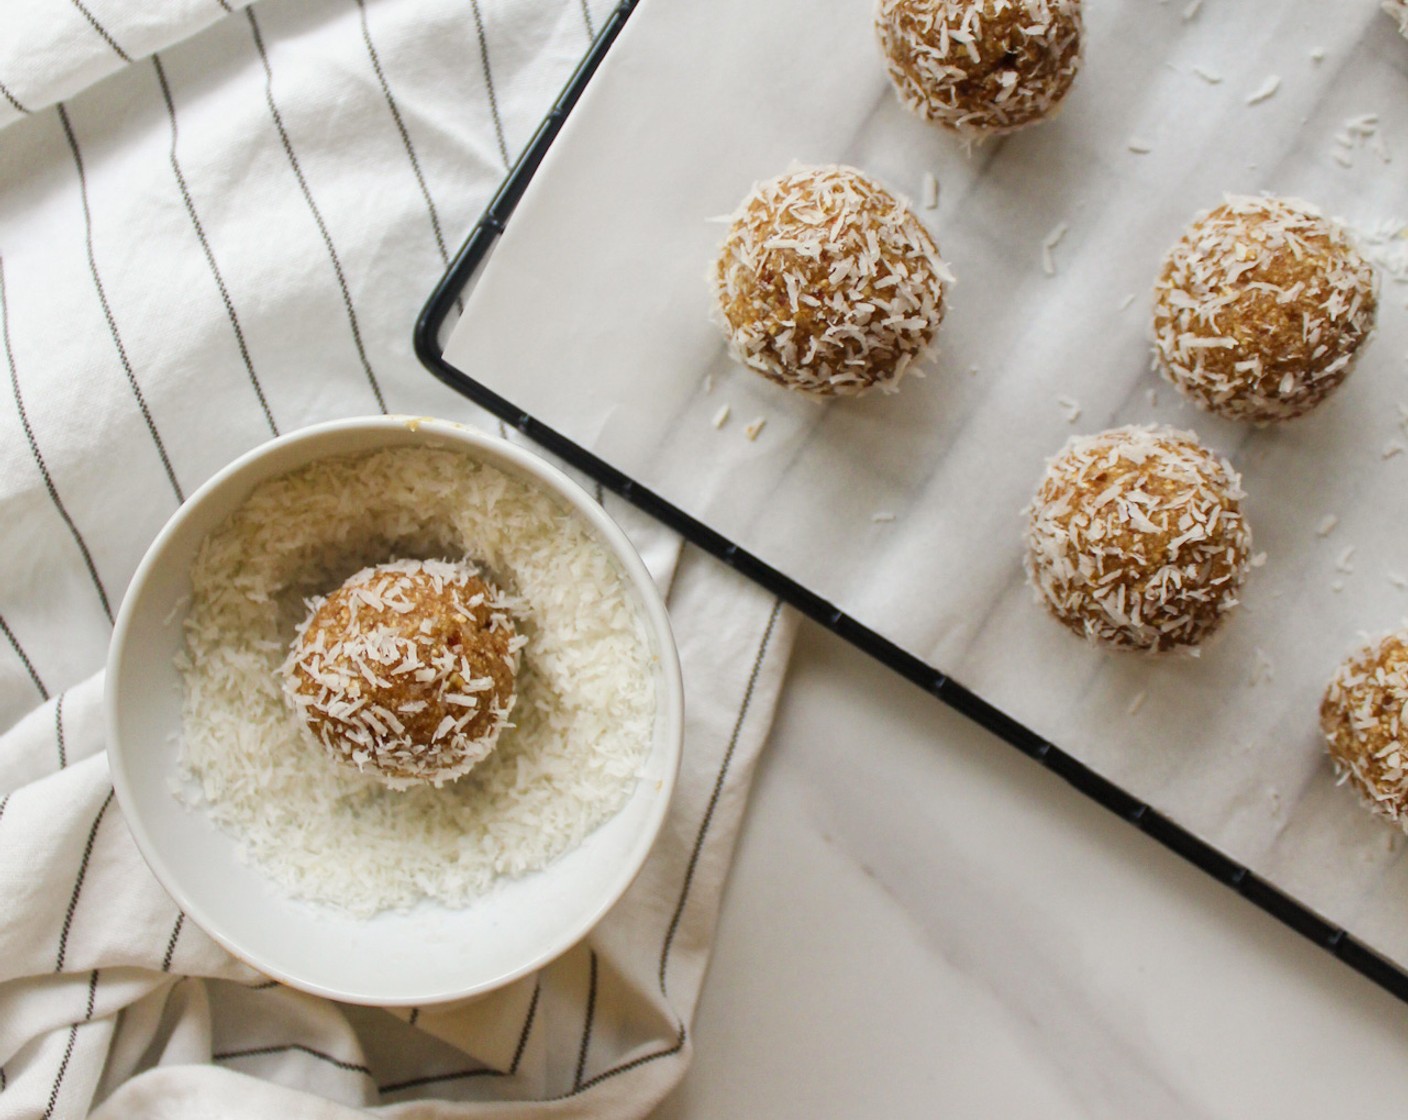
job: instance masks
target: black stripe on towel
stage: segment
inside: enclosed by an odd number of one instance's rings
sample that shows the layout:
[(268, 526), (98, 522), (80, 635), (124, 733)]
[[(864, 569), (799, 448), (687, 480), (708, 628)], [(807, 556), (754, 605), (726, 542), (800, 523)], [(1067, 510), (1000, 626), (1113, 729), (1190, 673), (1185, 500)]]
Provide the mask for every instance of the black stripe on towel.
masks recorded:
[(516, 1074), (518, 1070), (528, 1042), (535, 1020), (541, 992), (541, 984), (537, 983), (530, 1001), (530, 1005), (525, 1017), (525, 1021), (508, 1071), (510, 1075)]
[(87, 838), (76, 880), (61, 929), (55, 972), (62, 972), (65, 962), (67, 943), (73, 919), (79, 900), (100, 825), (114, 797), (114, 790), (110, 789), (95, 817)]
[(178, 940), (184, 924), (185, 915), (182, 910), (178, 915), (171, 932), (161, 966), (161, 970), (164, 974), (170, 972)]
[(776, 599), (770, 613), (747, 681), (736, 721), (717, 775), (686, 869), (680, 896), (667, 931), (660, 958), (658, 978), (662, 994), (666, 993), (666, 973), (669, 954), (688, 899), (697, 865), (727, 776), (740, 734), (750, 708), (753, 694), (782, 605), (781, 599)]
[(372, 65), (385, 100), (406, 152), (421, 194), (427, 209), (439, 255), (443, 264), (448, 265), (449, 258), (436, 208), (421, 167), (411, 138), (385, 76), (379, 55), (372, 39), (367, 19), (365, 0), (357, 0), (363, 39)]
[(493, 79), (485, 30), (478, 0), (471, 0), (471, 6), (476, 28), (481, 61), (491, 113), (502, 161), (506, 170), (510, 164), (501, 117), (499, 112)]
[(49, 694), (28, 656), (20, 644), (2, 615), (0, 615), (0, 630), (5, 636), (27, 672), (32, 682), (44, 700), (49, 700)]
[(371, 1073), (368, 1067), (361, 1064), (349, 1062), (299, 1043), (285, 1044), (212, 1053), (213, 1061), (225, 1061), (249, 1057), (268, 1056), (284, 1053), (297, 1052), (308, 1055), (340, 1069), (371, 1077)]
[(580, 1091), (584, 1081), (585, 1069), (594, 1022), (598, 982), (598, 958), (594, 948), (590, 953), (589, 983), (583, 1030), (573, 1084), (573, 1092)]
[[(782, 606), (782, 600), (776, 599), (772, 607), (749, 674), (733, 730), (718, 771), (710, 799), (700, 825), (686, 870), (678, 902), (667, 931), (661, 953), (659, 968), (659, 981), (662, 995), (666, 993), (666, 973), (670, 951), (691, 889), (693, 877), (727, 776), (740, 734), (750, 708), (753, 694)], [(645, 1054), (604, 1071), (576, 1085), (568, 1096), (583, 1092), (604, 1081), (654, 1061), (673, 1056), (683, 1049), (688, 1034), (682, 1021), (678, 1024), (676, 1039), (671, 1046)]]
[[(73, 1052), (80, 1023), (76, 1022), (70, 1025), (66, 1046), (43, 1114), (44, 1120), (50, 1120), (54, 1115), (61, 1089)], [(95, 995), (100, 971), (95, 969), (90, 975), (85, 1016), (83, 1022), (91, 1022), (95, 1007)]]
[(233, 331), (238, 350), (257, 399), (271, 433), (277, 437), (279, 432), (253, 364), (232, 298), (216, 261), (210, 244), (197, 212), (184, 174), (177, 155), (178, 131), (177, 117), (169, 85), (159, 55), (153, 53), (152, 60), (167, 112), (171, 134), (170, 163), (187, 213), (200, 244)]
[(60, 692), (55, 705), (55, 728), (58, 760), (60, 769), (66, 768), (67, 764), (64, 727), (63, 720), (63, 704), (66, 692)]
[(428, 1075), (378, 1086), (378, 1093), (387, 1094), (437, 1083), (481, 1077), (514, 1076), (518, 1070), (535, 1021), (541, 990), (541, 985), (536, 984), (512, 1060), (506, 1073), (498, 1070), (482, 1067), (440, 1074)]
[(20, 387), (10, 336), (7, 293), (5, 283), (3, 258), (0, 258), (0, 337), (3, 341), (16, 408), (32, 454), (52, 503), (67, 527), (82, 556), (99, 598), (102, 608), (110, 624), (113, 620), (112, 609), (105, 589), (85, 540), (63, 503), (39, 447), (28, 417)]
[(72, 4), (84, 17), (93, 29), (107, 44), (122, 61), (130, 63), (132, 59), (122, 48), (108, 31), (80, 0), (71, 0)]
[(184, 501), (184, 494), (178, 482), (164, 445), (144, 398), (120, 335), (97, 267), (94, 249), (92, 220), (88, 197), (86, 176), (79, 146), (64, 105), (60, 103), (57, 108), (59, 118), (73, 155), (78, 175), (84, 219), (87, 254), (90, 270), (105, 317), (127, 379), (178, 502)]
[(0, 83), (0, 96), (17, 111), (23, 114), (30, 114), (31, 110), (17, 99), (11, 91), (2, 83)]
[(366, 354), (359, 325), (341, 263), (323, 217), (315, 202), (274, 98), (272, 68), (252, 6), (245, 10), (256, 48), (266, 76), (265, 91), (266, 101), (286, 155), (327, 250), (337, 281), (347, 314), (355, 347), (381, 413), (387, 412), (381, 388)]

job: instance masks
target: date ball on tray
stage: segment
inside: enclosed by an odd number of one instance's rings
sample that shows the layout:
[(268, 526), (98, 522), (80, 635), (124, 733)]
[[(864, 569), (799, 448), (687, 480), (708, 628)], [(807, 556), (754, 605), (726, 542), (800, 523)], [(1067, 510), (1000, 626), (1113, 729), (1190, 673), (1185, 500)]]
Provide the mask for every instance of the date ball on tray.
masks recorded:
[(1197, 406), (1227, 418), (1263, 424), (1299, 417), (1319, 404), (1349, 375), (1373, 329), (1376, 310), (1376, 282), (1373, 268), (1360, 254), (1341, 227), (1304, 202), (1269, 197), (1229, 196), (1222, 205), (1198, 215), (1166, 258), (1154, 291), (1154, 366)]
[(359, 571), (328, 596), (310, 601), (310, 610), (282, 667), (284, 695), (311, 735), (333, 758), (371, 774), (393, 789), (423, 783), (440, 784), (463, 775), (492, 752), (514, 702), (521, 638), (517, 636), (506, 598), (470, 564), (439, 561), (397, 560)]
[(1408, 631), (1389, 635), (1344, 661), (1331, 679), (1320, 707), (1320, 723), (1333, 762), (1342, 782), (1348, 782), (1371, 811), (1404, 825), (1408, 820), (1408, 726), (1405, 722), (1405, 708), (1408, 704)]
[(1155, 652), (1193, 650), (1218, 627), (1235, 604), (1251, 561), (1251, 536), (1242, 512), (1240, 478), (1226, 460), (1203, 447), (1194, 434), (1165, 427), (1130, 426), (1072, 439), (1050, 463), (1026, 512), (1026, 571), (1039, 599), (1058, 620), (1093, 643), (1107, 647)]
[(945, 283), (953, 280), (932, 237), (907, 204), (860, 171), (844, 166), (798, 167), (755, 186), (735, 214), (711, 275), (715, 314), (735, 358), (781, 386), (817, 397), (858, 396), (874, 388), (893, 392), (907, 371), (927, 357), (944, 314)]
[(875, 22), (887, 69), (901, 102), (921, 117), (972, 139), (1008, 133), (1048, 118), (1057, 112), (1077, 73), (1081, 61), (1082, 27), (1080, 0), (878, 0)]

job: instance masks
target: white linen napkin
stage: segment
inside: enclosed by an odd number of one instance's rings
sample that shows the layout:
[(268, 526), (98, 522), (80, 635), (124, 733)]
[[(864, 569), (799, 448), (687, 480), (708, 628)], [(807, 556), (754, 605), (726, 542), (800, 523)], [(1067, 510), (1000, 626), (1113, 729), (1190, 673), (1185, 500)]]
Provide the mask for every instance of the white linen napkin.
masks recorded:
[(141, 554), (180, 501), (227, 461), (270, 436), (319, 420), (385, 410), (488, 420), (421, 369), (411, 352), (411, 321), (429, 287), (611, 8), (608, 0), (268, 0), (247, 8), (235, 0), (15, 0), (0, 9), (0, 582), (0, 1116), (343, 1116), (369, 1107), (400, 1115), (629, 1116), (645, 1114), (685, 1071), (693, 1014), (740, 814), (782, 677), (794, 621), (775, 601), (608, 495), (605, 504), (631, 534), (666, 593), (686, 672), (687, 722), (684, 770), (662, 838), (637, 883), (588, 939), (541, 973), (471, 1005), (392, 1012), (340, 1006), (272, 983), (225, 953), (179, 912), (140, 859), (112, 794), (103, 742), (101, 673), (113, 616)]

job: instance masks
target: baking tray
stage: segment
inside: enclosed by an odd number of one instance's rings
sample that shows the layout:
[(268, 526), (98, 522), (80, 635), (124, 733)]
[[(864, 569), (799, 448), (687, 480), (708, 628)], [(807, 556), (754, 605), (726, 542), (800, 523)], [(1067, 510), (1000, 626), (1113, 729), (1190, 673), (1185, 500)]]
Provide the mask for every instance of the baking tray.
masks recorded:
[(445, 336), (456, 308), (462, 305), (571, 111), (636, 8), (636, 0), (625, 0), (607, 20), (593, 45), (430, 296), (415, 326), (415, 347), (420, 360), (439, 378), (543, 447), (629, 501), (864, 652), (982, 726), (1095, 801), (1401, 999), (1408, 1000), (1408, 973), (1334, 922), (1177, 821), (943, 672), (938, 666), (853, 616), (787, 573), (623, 471), (553, 425), (545, 423), (480, 378), (455, 367), (442, 356)]

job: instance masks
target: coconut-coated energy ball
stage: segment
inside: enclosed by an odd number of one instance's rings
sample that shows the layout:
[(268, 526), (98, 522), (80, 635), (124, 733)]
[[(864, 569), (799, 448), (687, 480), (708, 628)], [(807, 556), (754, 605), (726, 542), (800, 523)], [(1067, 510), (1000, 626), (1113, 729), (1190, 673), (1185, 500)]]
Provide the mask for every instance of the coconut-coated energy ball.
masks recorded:
[(819, 397), (856, 396), (875, 388), (893, 392), (908, 369), (926, 358), (944, 314), (945, 282), (953, 280), (931, 235), (906, 204), (864, 173), (845, 166), (796, 167), (783, 175), (756, 185), (730, 220), (730, 228), (711, 275), (715, 313), (735, 358), (782, 386)]
[(428, 560), (397, 560), (359, 571), (327, 597), (312, 600), (282, 668), (284, 695), (311, 735), (335, 759), (369, 773), (394, 789), (423, 783), (441, 784), (464, 774), (492, 752), (515, 701), (515, 684), (523, 638), (517, 635), (506, 598), (470, 564)]
[(1263, 423), (1293, 419), (1315, 407), (1348, 376), (1374, 327), (1376, 308), (1376, 273), (1338, 225), (1304, 202), (1268, 197), (1229, 196), (1221, 206), (1199, 214), (1167, 256), (1155, 287), (1153, 316), (1154, 366), (1196, 405), (1230, 419)]
[(1320, 723), (1332, 759), (1342, 782), (1348, 782), (1372, 811), (1403, 824), (1408, 823), (1408, 728), (1405, 724), (1405, 708), (1408, 704), (1408, 631), (1390, 635), (1345, 660), (1332, 677), (1320, 706)]
[(887, 69), (902, 103), (923, 118), (971, 138), (1008, 133), (1056, 114), (1080, 67), (1082, 40), (1081, 0), (877, 0), (875, 23)]
[(1236, 603), (1251, 559), (1251, 535), (1242, 512), (1240, 478), (1227, 461), (1204, 448), (1193, 433), (1155, 426), (1129, 426), (1073, 439), (1050, 461), (1027, 513), (1025, 569), (1039, 599), (1063, 624), (1095, 643), (1116, 648), (1162, 652), (1195, 647), (1216, 629)]

